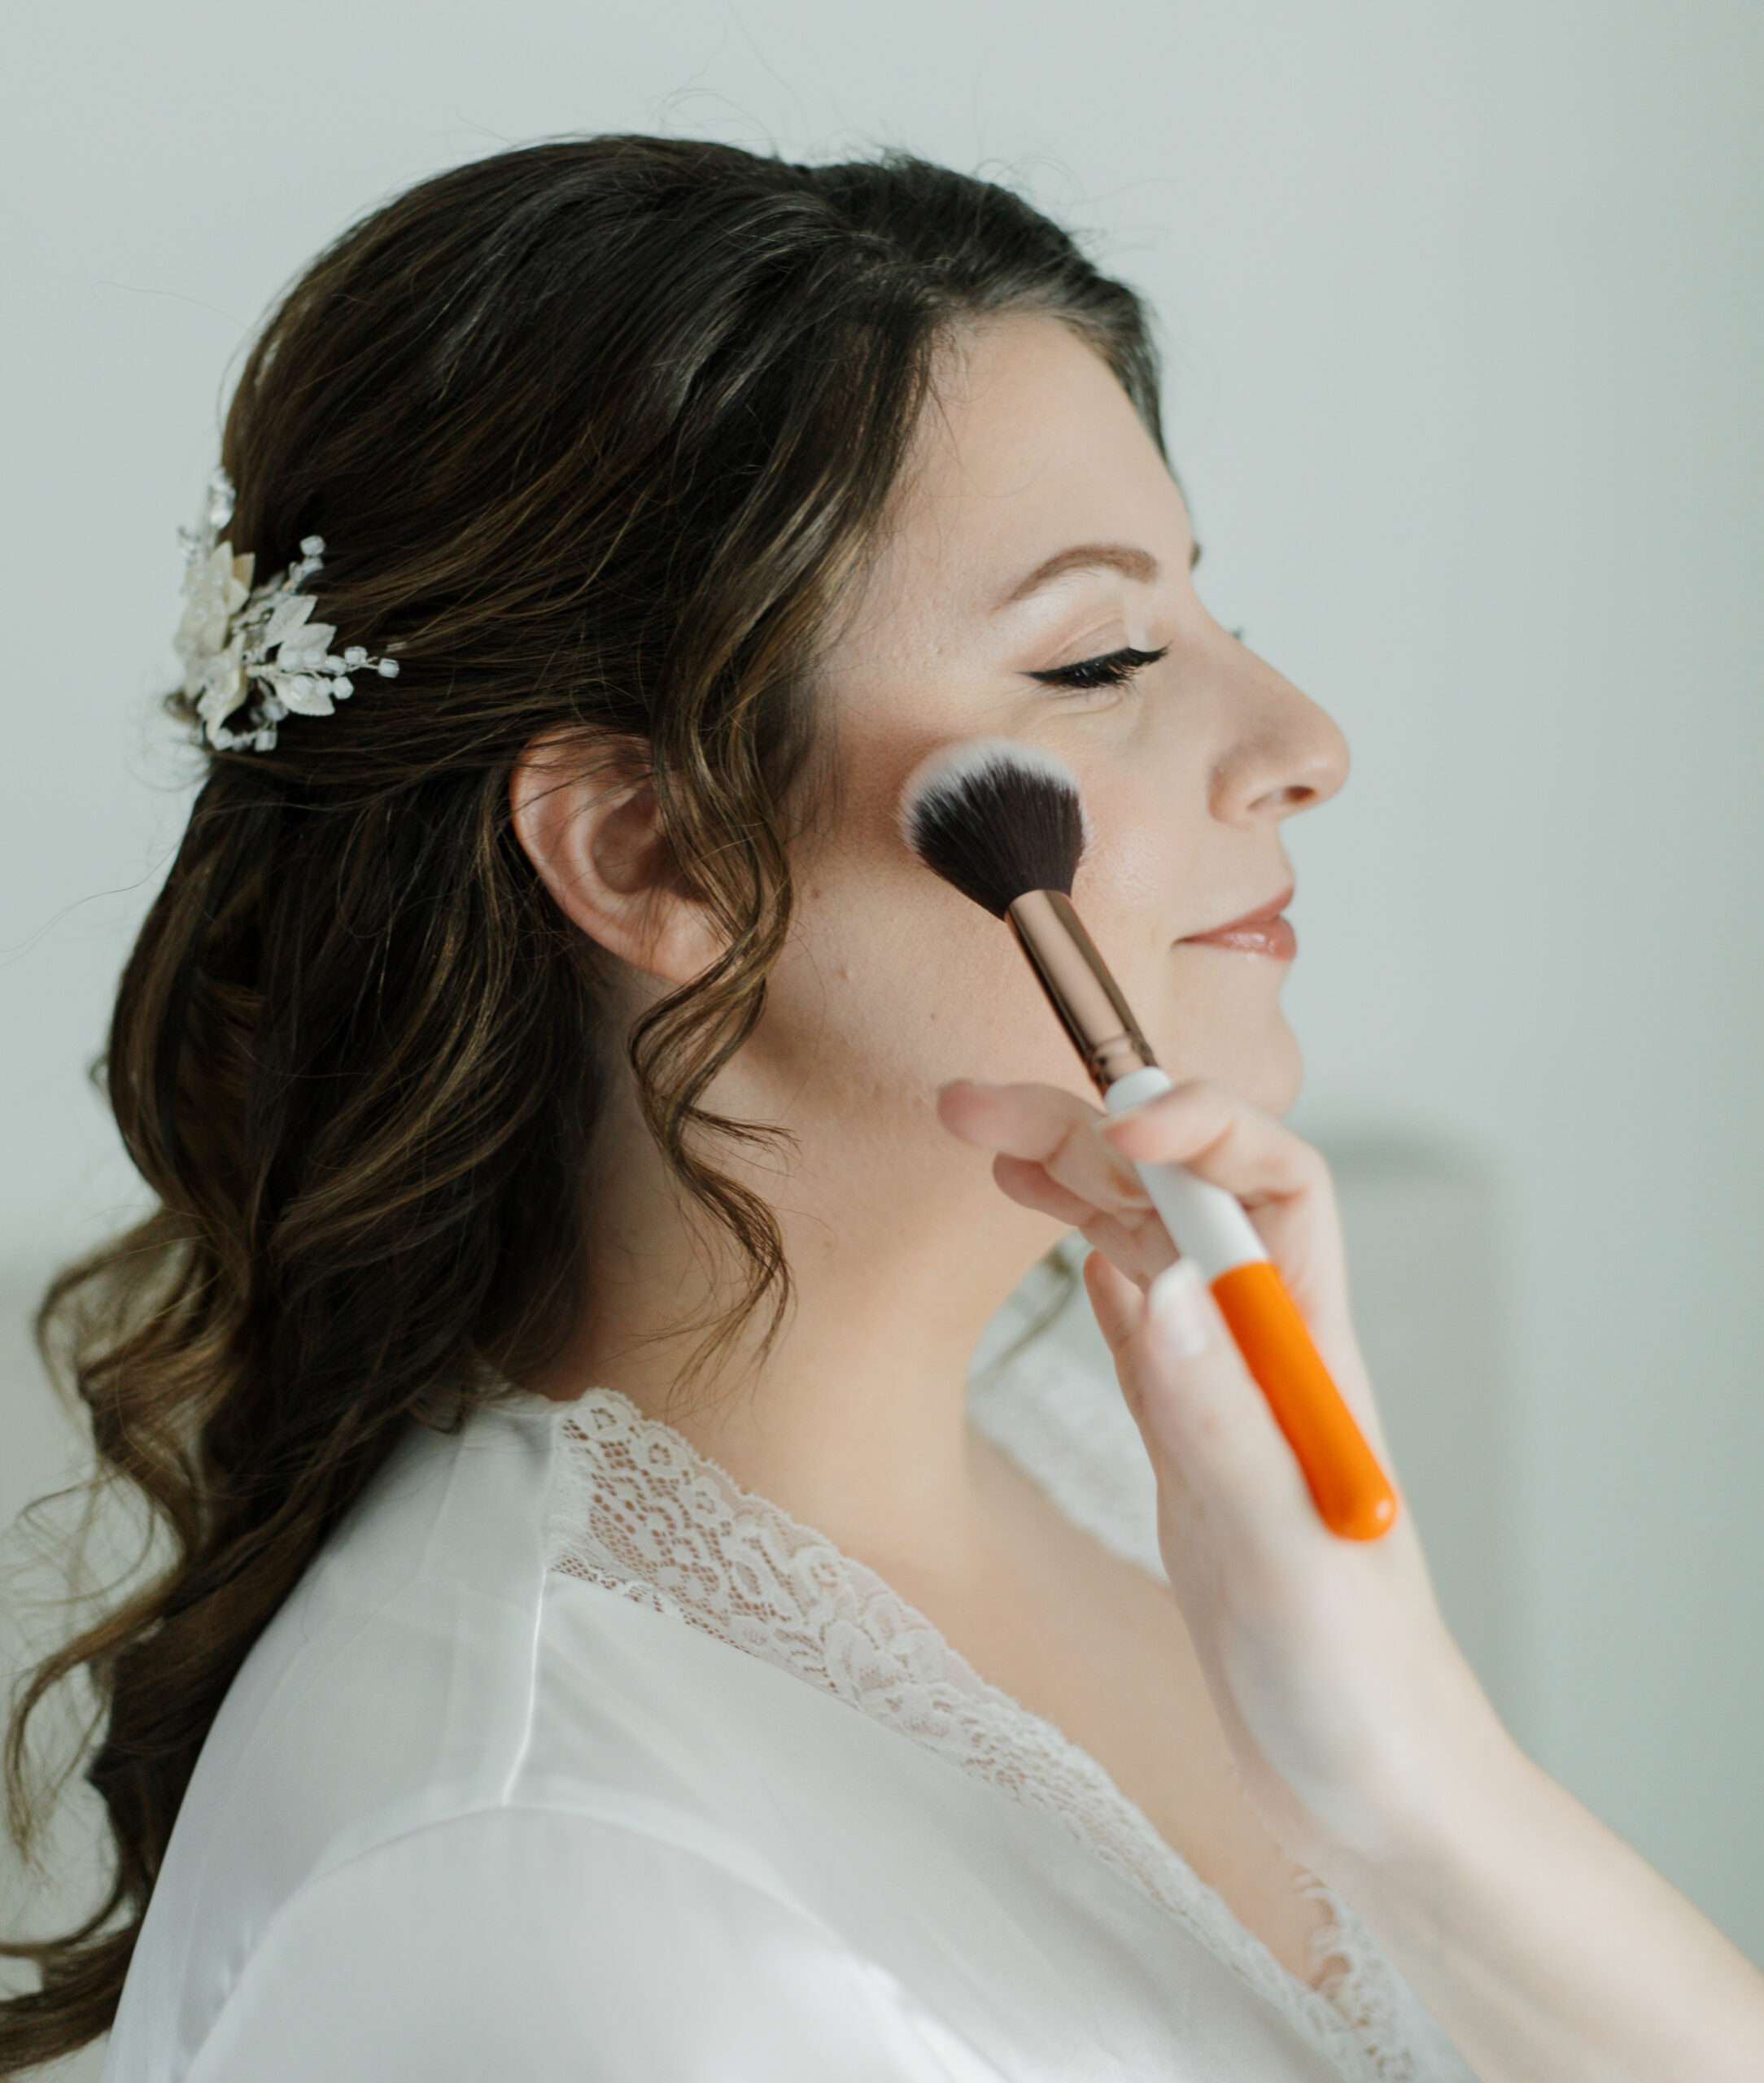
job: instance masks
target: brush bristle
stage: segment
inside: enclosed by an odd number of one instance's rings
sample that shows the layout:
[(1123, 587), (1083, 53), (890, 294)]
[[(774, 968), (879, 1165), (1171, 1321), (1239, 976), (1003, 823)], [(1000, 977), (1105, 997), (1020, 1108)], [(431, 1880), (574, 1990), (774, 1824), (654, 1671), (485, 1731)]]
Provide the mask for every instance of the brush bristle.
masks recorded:
[(1054, 755), (1006, 738), (965, 740), (932, 754), (914, 771), (902, 791), (899, 815), (906, 841), (929, 867), (973, 901), (1002, 919), (1012, 902), (1029, 891), (1050, 889), (1068, 895), (1088, 838), (1081, 793), (1071, 771)]

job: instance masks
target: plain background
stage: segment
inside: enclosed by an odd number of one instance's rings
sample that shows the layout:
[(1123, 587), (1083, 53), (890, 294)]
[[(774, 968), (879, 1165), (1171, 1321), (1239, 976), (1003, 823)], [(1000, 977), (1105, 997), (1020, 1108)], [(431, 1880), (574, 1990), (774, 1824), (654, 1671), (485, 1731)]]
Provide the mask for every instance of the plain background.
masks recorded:
[[(1760, 941), (1764, 333), (1764, 12), (1717, 0), (1208, 0), (744, 2), (308, 0), (295, 9), (63, 0), (13, 19), (4, 71), (4, 723), (0, 806), (0, 1277), (11, 1325), (42, 1272), (129, 1207), (132, 1181), (85, 1076), (124, 949), (176, 841), (192, 769), (156, 712), (178, 610), (176, 526), (195, 517), (228, 370), (266, 299), (321, 243), (373, 200), (461, 159), (564, 131), (657, 128), (822, 158), (894, 143), (1016, 183), (1088, 237), (1162, 315), (1172, 447), (1206, 549), (1202, 589), (1217, 614), (1340, 718), (1356, 756), (1346, 795), (1291, 829), (1303, 951), (1287, 999), (1311, 1066), (1298, 1121), (1341, 1157), (1368, 1320), (1450, 1593), (1524, 1742), (1764, 1959), (1764, 1469)], [(55, 1459), (46, 1390), (15, 1356), (0, 1405), (5, 1505)]]

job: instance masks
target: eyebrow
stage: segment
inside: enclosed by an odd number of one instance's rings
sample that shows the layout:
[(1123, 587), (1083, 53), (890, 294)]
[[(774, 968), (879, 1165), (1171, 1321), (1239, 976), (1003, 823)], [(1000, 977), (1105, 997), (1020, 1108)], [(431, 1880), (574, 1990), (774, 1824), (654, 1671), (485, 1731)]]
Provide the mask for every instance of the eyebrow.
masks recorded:
[[(1151, 553), (1136, 546), (1120, 544), (1088, 544), (1072, 546), (1052, 556), (1033, 570), (998, 603), (1001, 607), (1015, 604), (1070, 570), (1082, 569), (1113, 569), (1138, 582), (1151, 583), (1159, 576), (1160, 567)], [(1192, 571), (1202, 554), (1198, 541), (1193, 544), (1188, 566)]]

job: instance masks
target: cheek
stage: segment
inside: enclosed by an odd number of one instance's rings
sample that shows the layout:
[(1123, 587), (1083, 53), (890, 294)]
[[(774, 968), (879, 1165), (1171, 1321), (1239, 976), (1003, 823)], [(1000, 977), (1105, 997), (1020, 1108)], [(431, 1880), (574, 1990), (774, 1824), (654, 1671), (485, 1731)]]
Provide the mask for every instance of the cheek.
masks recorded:
[(897, 854), (882, 858), (880, 848), (867, 861), (854, 857), (803, 882), (790, 945), (772, 974), (763, 1038), (781, 1074), (928, 1105), (937, 1085), (955, 1077), (1050, 1082), (1090, 1097), (1090, 1087), (1007, 927)]
[(1189, 806), (1180, 787), (1163, 793), (1142, 775), (1116, 769), (1085, 780), (1094, 841), (1074, 892), (1076, 906), (1131, 1004), (1161, 1064), (1174, 1078), (1204, 1077), (1223, 1084), (1268, 1111), (1283, 1113), (1297, 1097), (1301, 1068), (1297, 1046), (1279, 1005), (1285, 968), (1257, 956), (1177, 945), (1185, 935), (1214, 922), (1206, 910), (1209, 843), (1218, 836), (1205, 802)]
[(910, 677), (898, 698), (876, 715), (849, 702), (841, 731), (846, 775), (836, 814), (797, 862), (797, 893), (790, 942), (769, 984), (764, 1033), (753, 1037), (773, 1055), (776, 1073), (928, 1105), (937, 1085), (955, 1077), (1054, 1083), (1092, 1098), (1092, 1090), (1007, 926), (941, 881), (909, 854), (894, 822), (901, 786), (923, 756), (951, 736), (949, 717), (914, 697)]
[[(897, 711), (856, 761), (835, 830), (801, 862), (791, 941), (768, 985), (766, 1014), (749, 1059), (765, 1062), (780, 1103), (795, 1105), (817, 1092), (834, 1108), (864, 1096), (880, 1107), (927, 1109), (937, 1085), (953, 1077), (1050, 1083), (1094, 1103), (1096, 1094), (1008, 929), (910, 859), (893, 823), (899, 783), (937, 738)], [(1201, 780), (1142, 749), (1088, 761), (1062, 745), (1080, 776), (1094, 837), (1073, 894), (1080, 912), (1122, 985), (1161, 1062), (1173, 1075), (1214, 1077), (1269, 1111), (1283, 1111), (1297, 1092), (1297, 1055), (1277, 1002), (1282, 972), (1258, 959), (1177, 947), (1181, 937), (1209, 923), (1197, 912), (1210, 828)]]
[(1203, 923), (1191, 915), (1207, 816), (1204, 803), (1190, 808), (1184, 791), (1158, 788), (1151, 762), (1121, 761), (1081, 775), (1092, 840), (1074, 886), (1073, 900), (1097, 943), (1131, 995), (1128, 971), (1143, 976), (1148, 963), (1159, 971), (1173, 942)]

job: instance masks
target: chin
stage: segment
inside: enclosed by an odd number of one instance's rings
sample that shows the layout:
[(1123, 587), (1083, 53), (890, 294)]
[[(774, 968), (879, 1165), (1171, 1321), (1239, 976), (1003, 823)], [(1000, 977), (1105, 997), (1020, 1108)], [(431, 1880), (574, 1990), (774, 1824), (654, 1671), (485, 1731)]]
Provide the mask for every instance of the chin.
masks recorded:
[(1303, 1061), (1297, 1039), (1283, 1018), (1277, 1018), (1272, 1029), (1262, 1025), (1253, 1036), (1231, 1037), (1218, 1046), (1173, 1053), (1164, 1061), (1172, 1077), (1202, 1076), (1223, 1085), (1267, 1114), (1281, 1118), (1295, 1104), (1303, 1084)]
[(1255, 1079), (1242, 1088), (1243, 1096), (1267, 1113), (1281, 1118), (1296, 1103), (1303, 1082), (1303, 1061), (1298, 1040), (1283, 1019), (1279, 1021), (1277, 1034), (1268, 1041), (1255, 1068)]

